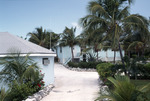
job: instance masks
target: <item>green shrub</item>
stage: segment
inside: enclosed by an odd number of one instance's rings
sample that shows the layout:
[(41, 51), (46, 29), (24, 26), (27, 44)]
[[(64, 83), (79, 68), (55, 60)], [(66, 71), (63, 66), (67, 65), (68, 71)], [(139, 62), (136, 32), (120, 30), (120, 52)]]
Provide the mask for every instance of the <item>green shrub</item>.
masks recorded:
[(11, 85), (10, 83), (10, 89), (11, 87), (9, 94), (8, 92), (8, 96), (6, 98), (7, 101), (21, 101), (25, 99), (29, 96), (32, 95), (42, 89), (44, 86), (45, 85), (43, 80), (44, 74), (43, 75), (40, 70), (40, 72), (38, 71), (36, 71), (36, 78), (34, 78), (34, 81), (30, 79), (24, 79), (22, 83), (18, 83), (17, 81), (13, 81)]
[(148, 63), (144, 65), (145, 68), (148, 73), (150, 74), (150, 63)]
[(79, 63), (72, 62), (68, 62), (68, 66), (70, 67), (74, 67), (75, 68), (79, 67), (78, 64)]
[(92, 68), (96, 69), (96, 66), (101, 63), (103, 62), (88, 62), (88, 68)]
[(39, 86), (33, 86), (31, 82), (20, 84), (19, 84), (15, 81), (14, 80), (13, 85), (10, 92), (9, 91), (8, 95), (6, 99), (9, 101), (21, 101), (25, 99), (29, 96), (36, 92), (36, 91), (38, 87)]
[(74, 67), (77, 68), (77, 67), (85, 69), (85, 68), (90, 69), (88, 68), (96, 69), (96, 66), (100, 63), (102, 62), (82, 62), (76, 63), (72, 62), (68, 62), (68, 66), (70, 67)]
[(109, 101), (150, 101), (148, 93), (149, 93), (150, 89), (150, 83), (147, 84), (142, 86), (137, 86), (133, 83), (131, 82), (129, 77), (127, 76), (115, 75), (114, 77), (116, 78), (110, 77), (107, 79), (113, 84), (114, 88), (110, 90), (106, 91), (109, 93), (104, 94), (100, 94), (100, 97), (95, 101), (100, 101), (104, 99), (105, 98), (109, 99)]
[(79, 65), (79, 68), (88, 68), (88, 64), (89, 66), (88, 62), (81, 62), (77, 65)]
[(102, 62), (80, 62), (79, 65), (80, 68), (85, 68), (90, 69), (88, 68), (95, 69), (96, 69), (96, 66), (100, 63)]
[(102, 81), (103, 79), (103, 82), (106, 78), (114, 75), (111, 69), (113, 65), (114, 64), (108, 63), (100, 63), (102, 64), (98, 64), (96, 68), (97, 68), (97, 71)]

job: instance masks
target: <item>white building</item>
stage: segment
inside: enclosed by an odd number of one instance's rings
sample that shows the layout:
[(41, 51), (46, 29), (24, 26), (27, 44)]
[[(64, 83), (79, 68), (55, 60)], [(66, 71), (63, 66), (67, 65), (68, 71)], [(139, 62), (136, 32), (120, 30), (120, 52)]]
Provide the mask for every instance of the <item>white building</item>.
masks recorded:
[[(57, 46), (56, 52), (60, 63), (65, 64), (67, 64), (71, 59), (72, 58), (71, 49), (69, 46), (62, 46), (64, 47), (60, 46)], [(114, 51), (110, 50), (106, 50), (108, 51), (99, 51), (98, 54), (99, 59), (101, 59), (103, 61), (108, 61), (106, 62), (110, 61), (113, 61), (114, 57)], [(75, 58), (79, 58), (81, 62), (83, 59), (83, 55), (81, 53), (81, 49), (79, 45), (75, 45), (74, 48), (73, 53), (74, 51), (74, 56)], [(115, 59), (116, 61), (120, 61), (121, 60), (119, 51), (117, 51), (116, 54), (116, 58)], [(96, 54), (92, 49), (90, 50), (89, 51), (89, 52), (94, 54), (96, 57), (97, 52)], [(124, 55), (124, 51), (122, 51), (123, 53)]]
[[(63, 46), (65, 47), (59, 46), (55, 47), (57, 48), (56, 51), (58, 58), (60, 63), (65, 64), (67, 64), (72, 58), (71, 48), (68, 46)], [(79, 46), (77, 45), (75, 45), (73, 50), (74, 56), (74, 58), (80, 58), (80, 54), (81, 50)]]
[[(38, 65), (41, 69), (44, 74), (44, 78), (43, 80), (45, 81), (45, 85), (53, 84), (54, 82), (54, 57), (57, 55), (52, 51), (47, 49), (40, 46), (18, 37), (10, 34), (7, 32), (0, 32), (0, 58), (4, 57), (10, 54), (11, 52), (11, 50), (18, 50), (20, 52), (21, 56), (25, 56), (26, 54), (30, 54), (30, 58), (34, 60)], [(3, 68), (1, 65), (0, 70), (0, 72)], [(0, 87), (3, 86), (1, 83)], [(48, 63), (45, 63), (46, 62)]]

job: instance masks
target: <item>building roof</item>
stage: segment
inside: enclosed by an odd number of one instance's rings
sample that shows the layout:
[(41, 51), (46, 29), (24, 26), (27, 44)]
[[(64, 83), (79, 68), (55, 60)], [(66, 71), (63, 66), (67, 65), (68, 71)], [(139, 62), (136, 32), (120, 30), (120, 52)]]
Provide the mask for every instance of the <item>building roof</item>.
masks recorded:
[(52, 51), (42, 47), (33, 43), (28, 41), (21, 38), (8, 33), (9, 32), (0, 32), (0, 58), (3, 55), (5, 55), (16, 52), (16, 53), (19, 52), (22, 54), (30, 54), (31, 57), (31, 55), (34, 56), (56, 56), (55, 52)]

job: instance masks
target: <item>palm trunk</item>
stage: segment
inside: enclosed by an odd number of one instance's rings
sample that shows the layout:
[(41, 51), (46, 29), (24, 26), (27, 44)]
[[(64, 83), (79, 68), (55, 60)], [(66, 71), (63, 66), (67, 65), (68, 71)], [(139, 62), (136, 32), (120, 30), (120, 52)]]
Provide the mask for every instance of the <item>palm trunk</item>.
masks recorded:
[(145, 52), (145, 44), (142, 50), (142, 56), (144, 56)]
[(97, 62), (98, 60), (98, 50), (97, 52)]
[(140, 54), (138, 50), (138, 57), (140, 57)]
[(123, 67), (125, 74), (127, 74), (124, 62), (122, 52), (122, 50), (120, 46), (120, 43), (118, 44), (119, 46), (120, 55), (123, 66)]
[(114, 51), (114, 65), (115, 63), (116, 51)]
[(72, 59), (72, 63), (74, 60), (74, 56), (73, 51), (73, 47), (71, 47)]
[(128, 51), (128, 56), (130, 59), (130, 51)]

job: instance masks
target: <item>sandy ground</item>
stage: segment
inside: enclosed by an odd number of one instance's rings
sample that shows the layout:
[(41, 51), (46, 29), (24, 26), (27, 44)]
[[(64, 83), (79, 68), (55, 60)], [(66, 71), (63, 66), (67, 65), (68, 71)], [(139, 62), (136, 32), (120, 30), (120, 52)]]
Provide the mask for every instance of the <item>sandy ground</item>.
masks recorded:
[(55, 87), (50, 94), (42, 99), (42, 101), (94, 101), (98, 95), (99, 88), (98, 85), (98, 76), (97, 72), (80, 72), (72, 71), (67, 69), (63, 66), (59, 64), (55, 64), (55, 83)]

